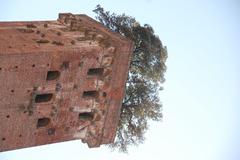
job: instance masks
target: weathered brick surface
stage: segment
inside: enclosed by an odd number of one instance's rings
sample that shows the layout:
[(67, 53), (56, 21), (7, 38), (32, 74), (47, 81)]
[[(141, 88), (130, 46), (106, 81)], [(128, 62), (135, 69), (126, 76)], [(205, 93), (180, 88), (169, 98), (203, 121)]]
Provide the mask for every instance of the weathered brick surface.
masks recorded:
[(4, 151), (33, 146), (78, 139), (82, 139), (82, 141), (87, 143), (89, 147), (97, 147), (104, 144), (113, 142), (115, 135), (120, 113), (121, 103), (124, 96), (124, 91), (132, 49), (132, 42), (109, 30), (97, 22), (85, 15), (59, 14), (59, 19), (55, 21), (10, 22), (0, 22), (0, 128), (0, 151)]

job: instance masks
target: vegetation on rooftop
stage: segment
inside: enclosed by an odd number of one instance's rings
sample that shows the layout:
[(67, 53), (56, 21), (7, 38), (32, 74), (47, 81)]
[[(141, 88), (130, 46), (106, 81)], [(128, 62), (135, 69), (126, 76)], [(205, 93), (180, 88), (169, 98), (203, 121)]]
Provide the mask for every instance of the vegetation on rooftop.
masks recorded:
[(130, 145), (137, 145), (144, 142), (144, 134), (146, 133), (150, 121), (160, 121), (162, 118), (162, 105), (159, 96), (159, 91), (163, 89), (161, 85), (165, 80), (164, 74), (167, 68), (165, 63), (168, 56), (166, 47), (163, 46), (161, 41), (159, 38), (154, 32), (153, 28), (148, 24), (142, 25), (132, 17), (124, 14), (118, 15), (105, 10), (98, 4), (93, 11), (96, 15), (96, 19), (105, 26), (113, 31), (118, 33), (128, 38), (134, 42), (134, 48), (130, 65), (126, 87), (126, 94), (122, 104), (122, 105), (119, 123), (115, 142), (109, 146), (114, 149), (118, 149), (123, 152), (127, 152)]

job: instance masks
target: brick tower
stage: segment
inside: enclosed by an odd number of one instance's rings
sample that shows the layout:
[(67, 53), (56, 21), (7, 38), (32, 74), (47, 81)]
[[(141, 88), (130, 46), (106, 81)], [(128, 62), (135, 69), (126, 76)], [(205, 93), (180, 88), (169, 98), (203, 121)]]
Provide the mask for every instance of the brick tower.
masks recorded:
[(65, 141), (79, 139), (88, 144), (89, 147), (97, 147), (101, 145), (113, 142), (115, 136), (118, 123), (122, 100), (124, 97), (124, 90), (128, 72), (133, 43), (118, 34), (112, 32), (96, 21), (85, 15), (74, 15), (69, 13), (67, 14), (59, 14), (59, 19), (55, 21), (10, 22), (0, 22), (0, 133), (0, 151), (4, 151)]

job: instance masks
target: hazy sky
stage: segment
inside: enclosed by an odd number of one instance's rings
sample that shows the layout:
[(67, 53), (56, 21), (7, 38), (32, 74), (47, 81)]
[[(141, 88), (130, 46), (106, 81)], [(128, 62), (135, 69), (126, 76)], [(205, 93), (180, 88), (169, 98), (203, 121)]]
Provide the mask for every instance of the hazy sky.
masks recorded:
[(97, 4), (100, 4), (107, 10), (118, 13), (125, 13), (134, 17), (142, 24), (147, 23), (151, 25), (162, 41), (168, 47), (169, 57), (167, 61), (168, 70), (166, 76), (165, 90), (160, 93), (161, 100), (164, 106), (163, 111), (164, 117), (163, 122), (156, 123), (152, 123), (150, 128), (146, 135), (146, 142), (138, 147), (131, 147), (128, 154), (123, 154), (116, 152), (111, 152), (108, 148), (104, 147), (93, 149), (88, 149), (86, 145), (78, 141), (67, 142), (0, 153), (0, 160), (82, 160), (98, 160), (102, 159), (121, 160), (142, 160), (151, 159), (174, 160), (240, 160), (240, 104), (239, 99), (240, 97), (239, 86), (240, 78), (239, 74), (240, 66), (240, 28), (240, 0), (176, 0), (123, 0), (119, 1), (103, 0), (42, 0), (38, 1), (30, 0), (0, 0), (0, 21), (33, 20), (56, 20), (59, 12), (85, 13), (93, 17), (92, 11)]

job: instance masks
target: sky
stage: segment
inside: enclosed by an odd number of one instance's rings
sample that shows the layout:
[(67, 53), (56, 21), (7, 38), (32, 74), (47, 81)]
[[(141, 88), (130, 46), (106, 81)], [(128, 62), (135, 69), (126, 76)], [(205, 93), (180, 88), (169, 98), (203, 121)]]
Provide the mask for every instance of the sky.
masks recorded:
[(160, 97), (163, 104), (163, 113), (164, 117), (162, 122), (152, 122), (146, 136), (145, 144), (131, 147), (128, 154), (113, 152), (106, 147), (90, 149), (80, 141), (72, 141), (0, 153), (0, 160), (63, 160), (67, 159), (72, 160), (78, 160), (82, 159), (87, 160), (105, 159), (118, 160), (140, 160), (151, 159), (174, 160), (240, 160), (240, 120), (239, 116), (240, 110), (239, 93), (240, 85), (239, 63), (240, 57), (240, 0), (177, 0), (123, 0), (119, 1), (101, 0), (43, 0), (39, 1), (27, 0), (0, 0), (0, 21), (56, 20), (59, 12), (84, 13), (94, 18), (92, 11), (97, 4), (101, 4), (105, 9), (119, 14), (124, 13), (133, 16), (142, 24), (148, 23), (153, 27), (156, 33), (167, 47), (168, 51), (166, 82), (163, 84), (164, 90), (160, 92)]

